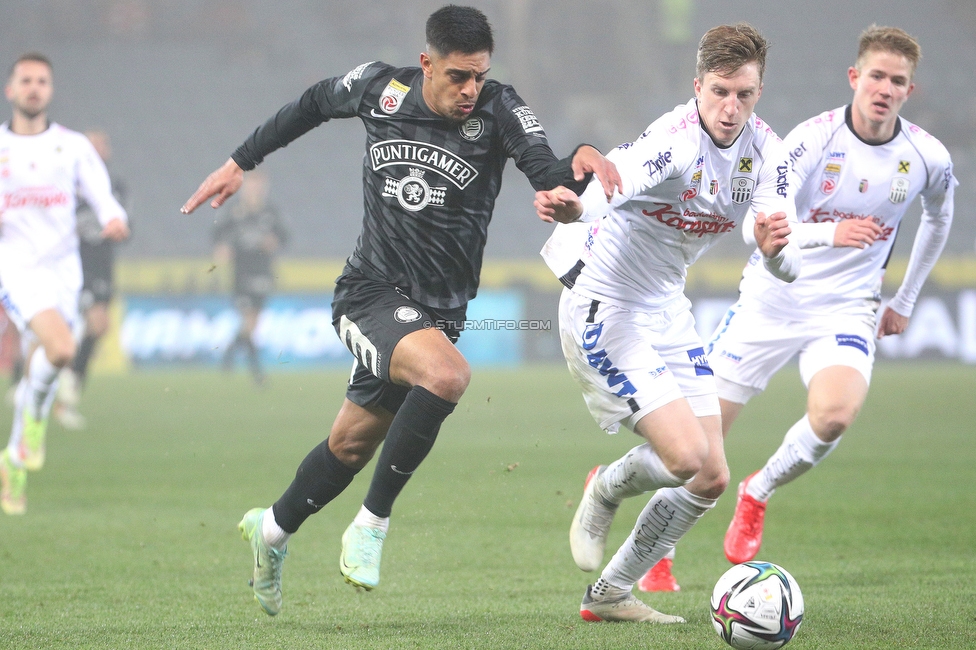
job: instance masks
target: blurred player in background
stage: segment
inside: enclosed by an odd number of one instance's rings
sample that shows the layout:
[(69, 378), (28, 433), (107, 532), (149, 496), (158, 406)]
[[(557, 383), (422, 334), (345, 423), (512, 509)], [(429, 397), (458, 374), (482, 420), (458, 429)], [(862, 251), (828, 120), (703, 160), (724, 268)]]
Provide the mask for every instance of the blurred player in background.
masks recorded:
[[(867, 395), (876, 349), (875, 339), (904, 332), (920, 291), (948, 239), (953, 213), (954, 178), (949, 153), (939, 141), (898, 114), (914, 88), (913, 76), (921, 56), (917, 41), (899, 28), (872, 26), (862, 33), (855, 65), (848, 70), (848, 80), (854, 92), (851, 104), (820, 114), (795, 128), (784, 140), (793, 161), (791, 184), (796, 187), (797, 239), (805, 249), (800, 279), (789, 285), (781, 285), (753, 259), (744, 271), (739, 300), (727, 313), (713, 337), (708, 358), (715, 372), (722, 410), (723, 429), (726, 434), (747, 401), (764, 390), (772, 376), (792, 357), (798, 354), (801, 377), (808, 390), (806, 414), (787, 431), (782, 444), (761, 469), (740, 482), (735, 513), (724, 541), (725, 556), (735, 564), (753, 559), (760, 548), (766, 504), (773, 492), (817, 465), (839, 444), (840, 438), (855, 419)], [(917, 195), (921, 195), (923, 211), (904, 279), (894, 296), (877, 319), (882, 280), (903, 216)]]
[(275, 282), (273, 263), (275, 254), (288, 237), (288, 232), (277, 210), (267, 202), (269, 183), (267, 175), (260, 169), (246, 177), (240, 191), (240, 200), (229, 210), (220, 213), (216, 221), (214, 232), (214, 259), (219, 264), (234, 263), (234, 302), (241, 318), (240, 328), (224, 353), (223, 364), (226, 370), (232, 369), (237, 349), (245, 350), (249, 369), (256, 384), (264, 384), (264, 375), (260, 363), (258, 350), (253, 339), (259, 316)]
[(580, 613), (586, 621), (683, 622), (681, 617), (662, 614), (632, 595), (633, 587), (715, 503), (728, 484), (717, 389), (684, 290), (687, 268), (723, 235), (739, 228), (746, 240), (759, 246), (757, 261), (780, 285), (793, 280), (799, 273), (800, 251), (786, 239), (795, 216), (787, 185), (788, 153), (779, 138), (752, 112), (760, 97), (768, 43), (752, 26), (743, 23), (712, 28), (699, 43), (693, 99), (653, 122), (635, 142), (622, 144), (607, 156), (619, 169), (624, 189), (607, 204), (600, 188), (592, 183), (580, 197), (564, 187), (537, 193), (536, 205), (540, 218), (583, 219), (583, 224), (558, 225), (542, 253), (565, 286), (559, 304), (560, 337), (567, 363), (596, 422), (610, 434), (624, 426), (646, 440), (615, 462), (592, 469), (570, 531), (570, 545), (577, 567), (591, 572), (601, 566), (611, 523), (622, 500), (655, 490), (630, 535), (583, 596)]
[(420, 56), (420, 67), (397, 68), (380, 62), (366, 63), (341, 76), (319, 82), (257, 129), (221, 168), (212, 173), (182, 208), (187, 214), (216, 194), (210, 206), (218, 207), (241, 186), (243, 176), (271, 153), (329, 119), (360, 117), (367, 131), (367, 150), (363, 160), (364, 220), (357, 246), (337, 282), (333, 306), (334, 326), (356, 359), (345, 399), (328, 437), (302, 460), (292, 484), (272, 507), (251, 509), (238, 526), (253, 548), (253, 595), (269, 615), (277, 614), (281, 605), (281, 569), (288, 539), (304, 521), (340, 494), (384, 442), (363, 507), (343, 535), (339, 569), (349, 584), (372, 590), (379, 582), (380, 559), (394, 501), (433, 446), (442, 423), (451, 414), (468, 385), (471, 368), (454, 346), (463, 327), (467, 302), (476, 295), (487, 231), (507, 160), (511, 157), (537, 190), (563, 184), (581, 191), (592, 171), (600, 177), (606, 198), (620, 182), (613, 166), (592, 147), (581, 144), (569, 158), (557, 160), (535, 115), (510, 86), (487, 79), (493, 47), (493, 33), (485, 15), (475, 8), (449, 5), (431, 14), (426, 25), (427, 49)]
[(27, 364), (15, 398), (14, 418), (9, 443), (0, 456), (0, 505), (6, 514), (23, 514), (26, 510), (26, 472), (43, 467), (47, 424), (59, 371), (71, 363), (76, 347), (72, 329), (79, 326), (78, 301), (82, 282), (76, 222), (76, 194), (82, 196), (97, 213), (103, 236), (118, 241), (128, 236), (127, 214), (112, 194), (107, 169), (86, 137), (49, 121), (46, 112), (53, 94), (51, 63), (41, 54), (24, 54), (13, 65), (4, 91), (13, 109), (11, 120), (0, 127), (0, 302), (21, 333)]
[[(82, 392), (87, 380), (88, 368), (99, 340), (104, 336), (110, 325), (109, 307), (114, 294), (115, 241), (102, 235), (103, 228), (97, 215), (83, 197), (79, 197), (76, 213), (83, 281), (80, 303), (80, 308), (84, 321), (84, 329), (73, 363), (61, 371), (54, 415), (61, 425), (69, 429), (84, 429), (85, 419), (78, 410)], [(112, 153), (110, 136), (104, 131), (95, 130), (84, 133), (106, 166), (110, 164)], [(127, 185), (121, 179), (110, 173), (112, 192), (118, 202), (129, 212)]]

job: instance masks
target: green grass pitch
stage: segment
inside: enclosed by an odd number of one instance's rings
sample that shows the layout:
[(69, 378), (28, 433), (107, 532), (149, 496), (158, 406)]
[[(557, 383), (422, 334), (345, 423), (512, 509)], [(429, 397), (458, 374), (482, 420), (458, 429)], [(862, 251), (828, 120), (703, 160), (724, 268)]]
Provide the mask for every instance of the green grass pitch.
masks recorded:
[[(564, 367), (543, 367), (514, 371), (476, 370), (469, 391), (442, 431), (436, 447), (398, 501), (385, 550), (380, 588), (360, 593), (343, 583), (337, 568), (340, 536), (365, 495), (371, 467), (293, 538), (284, 568), (284, 608), (273, 620), (253, 602), (249, 588), (250, 550), (235, 528), (247, 508), (271, 504), (288, 484), (301, 458), (326, 435), (343, 394), (345, 372), (274, 374), (269, 390), (255, 391), (243, 375), (229, 377), (215, 373), (149, 374), (94, 379), (82, 405), (90, 424), (84, 432), (67, 432), (52, 424), (47, 467), (28, 478), (28, 515), (0, 518), (0, 648), (725, 648), (712, 629), (707, 606), (711, 588), (727, 566), (721, 541), (734, 505), (734, 485), (762, 463), (803, 410), (804, 396), (796, 371), (781, 372), (767, 392), (747, 407), (727, 442), (733, 487), (679, 545), (675, 571), (683, 590), (675, 594), (641, 596), (656, 608), (688, 618), (682, 626), (585, 624), (577, 614), (583, 591), (594, 576), (576, 570), (568, 550), (568, 528), (587, 470), (612, 460), (637, 443), (632, 433), (607, 436), (596, 429)], [(765, 543), (759, 557), (783, 565), (797, 578), (806, 599), (806, 618), (791, 648), (976, 648), (976, 367), (913, 363), (879, 365), (867, 404), (839, 449), (817, 469), (779, 492), (769, 505)], [(633, 498), (622, 507), (609, 539), (613, 549), (624, 539), (643, 503)], [(0, 421), (7, 428), (11, 410), (3, 404)]]

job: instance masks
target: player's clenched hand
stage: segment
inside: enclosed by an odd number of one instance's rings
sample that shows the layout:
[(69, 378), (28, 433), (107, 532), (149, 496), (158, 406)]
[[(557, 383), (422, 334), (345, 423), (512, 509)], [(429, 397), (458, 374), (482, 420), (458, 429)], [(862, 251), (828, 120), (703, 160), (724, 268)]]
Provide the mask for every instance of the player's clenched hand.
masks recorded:
[(208, 199), (217, 195), (210, 204), (212, 208), (218, 208), (242, 186), (244, 172), (231, 157), (219, 168), (210, 174), (182, 207), (181, 212), (185, 214), (189, 214)]
[(568, 223), (578, 220), (583, 211), (583, 206), (577, 195), (571, 190), (562, 186), (550, 190), (537, 192), (534, 204), (539, 218), (548, 223), (556, 222)]
[(765, 257), (770, 259), (776, 257), (788, 243), (787, 238), (791, 231), (787, 217), (784, 212), (778, 212), (768, 216), (763, 213), (758, 213), (754, 227), (754, 233), (757, 244)]
[(116, 218), (111, 220), (106, 224), (101, 233), (102, 238), (117, 242), (127, 239), (130, 233), (129, 229), (126, 223), (118, 218)]
[(872, 220), (864, 219), (844, 219), (837, 224), (833, 243), (835, 247), (854, 247), (862, 249), (872, 244), (882, 232), (882, 228)]
[(877, 338), (880, 339), (887, 335), (894, 335), (903, 333), (907, 327), (909, 322), (909, 318), (898, 313), (889, 307), (885, 307), (878, 328)]
[(576, 152), (572, 161), (572, 168), (575, 180), (582, 181), (586, 173), (594, 173), (602, 184), (607, 201), (611, 200), (615, 189), (622, 192), (623, 188), (621, 178), (614, 164), (608, 160), (597, 150), (593, 146), (583, 145)]

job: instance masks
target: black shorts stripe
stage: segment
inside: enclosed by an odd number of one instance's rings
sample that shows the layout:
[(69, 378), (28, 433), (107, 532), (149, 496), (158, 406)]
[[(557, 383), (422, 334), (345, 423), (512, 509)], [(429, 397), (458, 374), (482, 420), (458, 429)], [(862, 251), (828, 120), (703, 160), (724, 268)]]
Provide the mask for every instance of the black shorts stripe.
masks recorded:
[(589, 311), (588, 316), (585, 322), (590, 323), (594, 323), (596, 313), (599, 307), (600, 302), (597, 300), (592, 300)]
[(569, 271), (559, 278), (560, 282), (569, 289), (573, 288), (577, 279), (585, 265), (585, 264), (582, 260), (578, 260), (574, 266)]

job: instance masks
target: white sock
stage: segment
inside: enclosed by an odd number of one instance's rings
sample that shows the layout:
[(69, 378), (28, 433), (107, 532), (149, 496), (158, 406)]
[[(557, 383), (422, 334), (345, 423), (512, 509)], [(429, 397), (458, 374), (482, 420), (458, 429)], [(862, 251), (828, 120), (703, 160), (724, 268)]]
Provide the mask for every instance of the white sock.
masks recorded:
[(658, 489), (640, 515), (633, 531), (603, 570), (601, 578), (615, 587), (629, 590), (647, 571), (673, 549), (679, 540), (701, 516), (714, 506), (717, 500), (704, 498), (693, 494), (683, 487)]
[(53, 400), (55, 384), (60, 370), (49, 361), (43, 348), (39, 346), (31, 357), (27, 374), (28, 384), (28, 395), (24, 405), (30, 415), (36, 420), (42, 420), (48, 415)]
[(362, 506), (354, 519), (354, 523), (360, 526), (371, 528), (378, 529), (385, 533), (388, 532), (390, 519), (387, 517), (378, 517), (370, 511), (364, 506)]
[(688, 481), (676, 477), (668, 470), (664, 463), (647, 442), (632, 449), (621, 458), (607, 466), (598, 485), (598, 492), (610, 503), (619, 504), (623, 499), (639, 495), (663, 487), (675, 487), (683, 485)]
[(757, 474), (747, 483), (746, 492), (752, 497), (762, 502), (767, 501), (775, 489), (792, 481), (816, 465), (832, 451), (840, 443), (840, 437), (834, 441), (829, 443), (823, 441), (816, 435), (811, 426), (807, 414), (789, 429), (781, 445)]
[(269, 507), (265, 511), (262, 520), (262, 534), (267, 544), (278, 550), (284, 550), (291, 535), (282, 529), (275, 520), (273, 509)]

